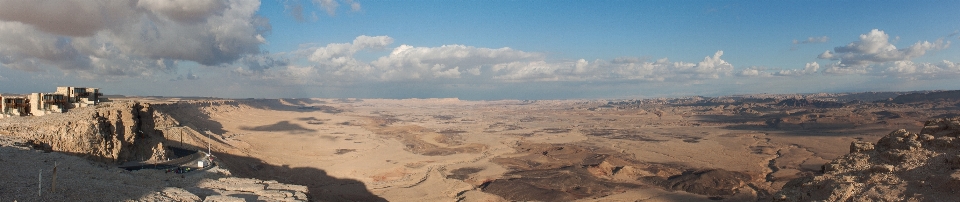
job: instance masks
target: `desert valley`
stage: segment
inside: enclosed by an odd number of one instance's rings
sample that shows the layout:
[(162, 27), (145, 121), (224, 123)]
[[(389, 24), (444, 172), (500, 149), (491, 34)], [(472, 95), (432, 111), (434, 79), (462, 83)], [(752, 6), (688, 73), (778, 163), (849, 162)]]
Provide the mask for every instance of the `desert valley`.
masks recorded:
[[(932, 92), (781, 95), (756, 95), (619, 100), (525, 100), (469, 101), (455, 99), (237, 99), (137, 97), (115, 97), (94, 107), (78, 108), (62, 114), (0, 118), (0, 132), (4, 146), (0, 156), (5, 183), (0, 189), (0, 200), (36, 201), (41, 200), (69, 200), (96, 201), (106, 198), (128, 200), (218, 201), (231, 199), (276, 201), (295, 200), (330, 201), (759, 201), (847, 200), (852, 194), (898, 200), (932, 200), (956, 197), (957, 193), (923, 189), (924, 184), (898, 183), (882, 186), (869, 182), (877, 168), (903, 183), (913, 178), (904, 177), (928, 159), (948, 159), (952, 151), (922, 150), (927, 142), (896, 151), (927, 151), (918, 157), (912, 156), (914, 166), (877, 164), (894, 161), (890, 158), (872, 157), (850, 160), (849, 152), (881, 152), (882, 143), (896, 133), (905, 137), (940, 124), (943, 132), (923, 134), (922, 141), (938, 141), (947, 135), (956, 139), (959, 102), (957, 90)], [(183, 173), (153, 169), (125, 170), (117, 167), (122, 164), (159, 162), (174, 157), (169, 146), (211, 152), (216, 167)], [(823, 181), (830, 172), (845, 168), (842, 160), (879, 165), (829, 176), (856, 175), (845, 182)], [(949, 176), (959, 164), (940, 173), (930, 175)], [(947, 180), (945, 187), (960, 183)]]

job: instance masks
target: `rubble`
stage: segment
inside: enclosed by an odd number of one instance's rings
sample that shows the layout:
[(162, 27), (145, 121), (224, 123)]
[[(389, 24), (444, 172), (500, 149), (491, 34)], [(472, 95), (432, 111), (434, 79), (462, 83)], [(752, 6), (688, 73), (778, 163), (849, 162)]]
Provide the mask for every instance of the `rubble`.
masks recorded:
[(902, 129), (896, 130), (881, 138), (875, 145), (867, 142), (852, 142), (850, 148), (850, 153), (823, 165), (821, 175), (798, 178), (787, 183), (773, 198), (777, 201), (846, 201), (855, 199), (865, 201), (948, 201), (960, 198), (960, 174), (960, 141), (956, 141), (960, 133), (960, 118), (941, 119), (927, 121), (920, 133), (912, 133)]

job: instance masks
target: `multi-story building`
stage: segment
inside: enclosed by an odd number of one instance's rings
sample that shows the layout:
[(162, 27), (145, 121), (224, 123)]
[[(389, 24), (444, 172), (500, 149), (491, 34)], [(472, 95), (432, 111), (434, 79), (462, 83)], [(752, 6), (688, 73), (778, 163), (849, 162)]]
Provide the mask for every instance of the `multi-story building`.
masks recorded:
[(30, 109), (30, 114), (37, 116), (41, 116), (46, 114), (55, 113), (61, 113), (65, 112), (68, 106), (67, 100), (65, 96), (61, 94), (35, 93), (31, 93), (29, 97)]
[(40, 116), (53, 113), (61, 113), (65, 112), (69, 109), (99, 104), (101, 94), (98, 88), (70, 87), (58, 87), (56, 92), (52, 93), (32, 93), (27, 97), (4, 97), (0, 96), (0, 101), (2, 101), (2, 106), (0, 106), (0, 117), (17, 116), (24, 116), (29, 115)]
[(99, 97), (103, 94), (99, 93), (99, 88), (72, 87), (58, 87), (55, 94), (65, 95), (69, 103), (74, 104), (71, 108), (80, 107), (84, 107), (90, 105), (96, 105), (99, 101)]
[(20, 97), (5, 96), (0, 96), (0, 118), (10, 116), (24, 116), (30, 114), (30, 109), (29, 104), (26, 98)]

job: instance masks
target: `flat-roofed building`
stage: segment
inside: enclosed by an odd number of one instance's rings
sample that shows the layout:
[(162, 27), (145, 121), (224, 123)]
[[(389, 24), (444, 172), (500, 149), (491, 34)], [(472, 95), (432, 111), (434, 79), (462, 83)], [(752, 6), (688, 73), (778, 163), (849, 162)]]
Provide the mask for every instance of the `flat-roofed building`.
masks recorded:
[(32, 93), (24, 97), (0, 96), (0, 118), (14, 116), (24, 116), (29, 115), (40, 116), (53, 113), (63, 113), (70, 109), (80, 107), (85, 107), (99, 104), (101, 95), (98, 88), (72, 87), (58, 87), (55, 93)]
[(29, 115), (30, 111), (29, 103), (27, 99), (22, 97), (0, 96), (0, 118), (4, 117), (17, 116), (24, 116)]
[(74, 87), (71, 87), (57, 87), (55, 94), (60, 94), (66, 96), (67, 102), (71, 104), (70, 108), (81, 107), (85, 107), (91, 105), (95, 105), (99, 103), (100, 97), (102, 94), (100, 93), (98, 88)]
[(65, 95), (59, 94), (36, 93), (32, 93), (29, 97), (30, 109), (30, 113), (35, 116), (40, 116), (52, 113), (62, 113), (66, 111), (68, 103)]

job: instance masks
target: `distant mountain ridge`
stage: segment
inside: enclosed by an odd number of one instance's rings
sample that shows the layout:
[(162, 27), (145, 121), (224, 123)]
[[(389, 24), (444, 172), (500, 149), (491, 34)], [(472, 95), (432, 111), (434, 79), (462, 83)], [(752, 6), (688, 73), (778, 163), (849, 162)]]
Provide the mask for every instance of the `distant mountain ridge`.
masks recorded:
[(931, 101), (943, 99), (953, 100), (960, 99), (960, 90), (952, 90), (950, 91), (939, 91), (929, 92), (915, 93), (900, 95), (894, 98), (891, 102), (898, 103), (920, 102), (923, 101)]

